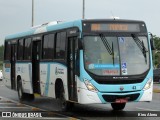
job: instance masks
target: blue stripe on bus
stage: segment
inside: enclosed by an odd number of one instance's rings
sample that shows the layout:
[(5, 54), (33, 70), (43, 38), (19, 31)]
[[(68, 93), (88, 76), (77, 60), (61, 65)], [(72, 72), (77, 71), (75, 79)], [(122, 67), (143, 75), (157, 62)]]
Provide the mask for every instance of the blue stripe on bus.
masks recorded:
[(49, 87), (50, 75), (50, 64), (48, 64), (47, 67), (47, 78), (45, 88), (45, 95), (48, 96)]

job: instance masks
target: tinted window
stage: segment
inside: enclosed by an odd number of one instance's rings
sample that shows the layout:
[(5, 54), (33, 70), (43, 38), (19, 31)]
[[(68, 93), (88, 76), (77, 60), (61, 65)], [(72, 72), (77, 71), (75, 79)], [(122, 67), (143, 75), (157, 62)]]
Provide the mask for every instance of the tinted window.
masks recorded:
[(56, 43), (56, 59), (64, 59), (65, 57), (65, 51), (66, 37), (66, 32), (62, 32), (57, 34)]
[(53, 59), (54, 55), (54, 34), (48, 34), (50, 35), (45, 35), (43, 41), (43, 56), (42, 54), (43, 58), (44, 59)]
[(11, 56), (11, 47), (10, 42), (5, 42), (5, 60), (10, 60)]
[(24, 59), (27, 60), (31, 60), (31, 38), (27, 38), (26, 40), (25, 38), (25, 43), (24, 48), (25, 46), (24, 51)]
[(23, 60), (23, 48), (24, 40), (22, 39), (21, 38), (18, 42), (18, 58), (16, 59), (20, 60)]

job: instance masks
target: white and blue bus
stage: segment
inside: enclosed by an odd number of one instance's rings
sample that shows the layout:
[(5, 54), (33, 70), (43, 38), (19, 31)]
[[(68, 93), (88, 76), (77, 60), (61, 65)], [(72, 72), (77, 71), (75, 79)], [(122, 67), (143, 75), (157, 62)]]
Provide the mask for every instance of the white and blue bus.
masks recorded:
[(44, 24), (30, 29), (30, 30), (16, 34), (6, 36), (5, 40), (4, 63), (4, 82), (7, 87), (17, 91), (20, 101), (25, 100), (34, 100), (34, 95), (37, 94), (44, 96), (58, 99), (61, 101), (62, 109), (66, 110), (72, 107), (74, 103), (85, 104), (110, 104), (114, 110), (123, 110), (127, 102), (136, 102), (145, 101), (147, 102), (152, 100), (153, 77), (152, 56), (152, 42), (147, 31), (146, 25), (143, 21), (125, 20), (118, 20), (106, 19), (98, 20), (94, 19), (92, 20), (78, 20), (70, 22), (61, 22)]

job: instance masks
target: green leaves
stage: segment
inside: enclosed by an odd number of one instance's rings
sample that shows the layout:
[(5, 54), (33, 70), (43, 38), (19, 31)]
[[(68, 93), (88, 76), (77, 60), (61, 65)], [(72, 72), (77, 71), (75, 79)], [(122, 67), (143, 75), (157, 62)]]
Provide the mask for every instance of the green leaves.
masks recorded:
[(153, 37), (155, 43), (155, 47), (156, 49), (153, 53), (153, 62), (155, 67), (159, 65), (160, 63), (160, 37), (157, 37), (155, 34)]

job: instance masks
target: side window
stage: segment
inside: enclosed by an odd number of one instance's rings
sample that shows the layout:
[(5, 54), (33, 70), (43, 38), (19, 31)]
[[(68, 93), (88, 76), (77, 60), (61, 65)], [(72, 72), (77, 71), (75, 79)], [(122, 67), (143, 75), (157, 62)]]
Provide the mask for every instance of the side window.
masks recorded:
[(43, 51), (42, 58), (45, 59), (53, 59), (54, 55), (54, 34), (48, 34), (50, 35), (45, 35), (43, 39)]
[(23, 48), (24, 40), (22, 39), (21, 38), (18, 42), (18, 58), (16, 59), (20, 60), (23, 60)]
[(50, 34), (49, 36), (48, 43), (48, 57), (49, 59), (53, 59), (54, 57), (54, 34)]
[(11, 46), (10, 42), (5, 42), (5, 54), (4, 59), (6, 60), (10, 60), (11, 58)]
[(66, 39), (66, 32), (62, 32), (57, 34), (56, 43), (56, 59), (65, 59), (65, 53)]
[(25, 39), (24, 52), (24, 60), (31, 60), (31, 50), (32, 52), (31, 47), (31, 42), (32, 42), (31, 38), (26, 38), (28, 39)]

